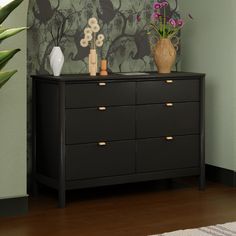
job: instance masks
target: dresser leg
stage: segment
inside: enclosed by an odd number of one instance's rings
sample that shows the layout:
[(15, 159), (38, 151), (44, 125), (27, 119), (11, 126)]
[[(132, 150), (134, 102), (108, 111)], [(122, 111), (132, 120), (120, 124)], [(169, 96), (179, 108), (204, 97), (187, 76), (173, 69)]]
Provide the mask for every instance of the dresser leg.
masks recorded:
[(59, 189), (59, 200), (58, 205), (59, 203), (59, 208), (65, 208), (66, 197), (66, 193), (65, 190), (61, 189)]
[(199, 190), (204, 191), (206, 186), (205, 175), (203, 174), (204, 175), (200, 175), (199, 180)]
[(65, 112), (65, 83), (60, 83), (60, 87), (59, 106), (59, 111), (60, 133), (59, 140), (58, 140), (60, 144), (60, 154), (59, 158), (60, 158), (58, 169), (59, 167), (59, 208), (63, 208), (65, 207), (66, 199), (66, 189), (65, 166), (65, 119), (66, 121)]

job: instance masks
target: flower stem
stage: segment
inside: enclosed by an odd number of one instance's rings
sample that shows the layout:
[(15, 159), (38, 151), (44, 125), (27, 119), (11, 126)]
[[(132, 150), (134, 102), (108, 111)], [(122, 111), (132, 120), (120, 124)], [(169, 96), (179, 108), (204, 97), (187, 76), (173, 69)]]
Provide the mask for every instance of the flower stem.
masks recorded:
[(93, 49), (95, 50), (96, 49), (95, 45), (96, 45), (95, 41), (96, 43), (96, 33), (94, 31), (94, 40), (93, 41), (94, 45)]
[(160, 34), (162, 33), (160, 33), (158, 28), (155, 24), (151, 23), (150, 25), (150, 29), (151, 27), (155, 32), (156, 30), (157, 35), (161, 37), (164, 36)]
[(164, 7), (164, 21), (163, 34), (164, 39), (166, 36), (166, 31), (165, 33), (166, 29), (166, 11)]
[[(160, 29), (163, 33), (163, 20), (161, 15), (160, 18)], [(163, 36), (162, 34), (161, 36)]]

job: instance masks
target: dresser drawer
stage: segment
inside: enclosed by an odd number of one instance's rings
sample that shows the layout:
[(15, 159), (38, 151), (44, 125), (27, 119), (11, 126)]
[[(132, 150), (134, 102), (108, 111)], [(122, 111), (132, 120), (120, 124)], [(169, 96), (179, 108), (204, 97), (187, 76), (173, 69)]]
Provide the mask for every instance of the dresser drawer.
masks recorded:
[(100, 144), (98, 143), (92, 144), (72, 145), (66, 146), (66, 180), (86, 179), (91, 178), (111, 176), (120, 175), (131, 174), (135, 172), (135, 141), (120, 141), (118, 142), (109, 142), (104, 145), (104, 143)]
[(94, 107), (98, 106), (119, 105), (131, 105), (135, 104), (135, 82), (97, 82), (99, 83), (81, 84), (66, 84), (66, 108), (73, 108)]
[(173, 135), (177, 135), (196, 134), (200, 132), (199, 123), (199, 102), (188, 102), (186, 103), (173, 103), (161, 104), (143, 105), (137, 106), (137, 115), (136, 113), (137, 119), (137, 138), (159, 137), (164, 136)]
[(200, 164), (200, 158), (199, 147), (200, 149), (199, 136), (197, 135), (193, 135), (191, 136), (183, 136), (173, 137), (173, 140), (166, 140), (166, 138), (146, 139), (137, 141), (137, 149), (136, 172), (152, 172), (166, 170), (185, 168), (198, 167)]
[(135, 139), (135, 107), (131, 106), (125, 106), (121, 107), (103, 107), (84, 109), (66, 109), (66, 143), (68, 144), (85, 143), (103, 141), (105, 141), (131, 139)]
[(200, 97), (199, 86), (199, 80), (167, 80), (165, 81), (153, 81), (137, 82), (137, 103), (140, 104), (156, 103), (171, 102), (176, 102), (195, 101), (199, 101)]

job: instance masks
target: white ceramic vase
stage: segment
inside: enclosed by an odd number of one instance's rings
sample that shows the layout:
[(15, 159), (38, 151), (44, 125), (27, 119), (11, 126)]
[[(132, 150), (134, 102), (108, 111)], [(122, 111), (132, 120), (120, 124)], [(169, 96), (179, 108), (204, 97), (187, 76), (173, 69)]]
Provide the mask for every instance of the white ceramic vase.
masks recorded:
[(54, 77), (55, 76), (60, 76), (61, 72), (64, 62), (64, 56), (60, 47), (53, 47), (53, 48), (49, 56), (51, 69), (52, 69)]

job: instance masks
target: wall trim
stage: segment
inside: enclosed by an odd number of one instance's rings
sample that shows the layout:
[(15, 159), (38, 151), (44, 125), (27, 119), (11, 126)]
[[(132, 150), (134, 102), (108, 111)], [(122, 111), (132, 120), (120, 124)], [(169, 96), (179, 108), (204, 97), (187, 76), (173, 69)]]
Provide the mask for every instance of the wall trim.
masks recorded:
[(211, 181), (218, 182), (232, 187), (236, 187), (236, 172), (232, 170), (230, 170), (223, 168), (214, 166), (207, 164), (206, 167), (206, 178)]
[(22, 197), (14, 198), (0, 199), (0, 217), (11, 217), (23, 215), (27, 213), (28, 211), (28, 196), (26, 196)]

